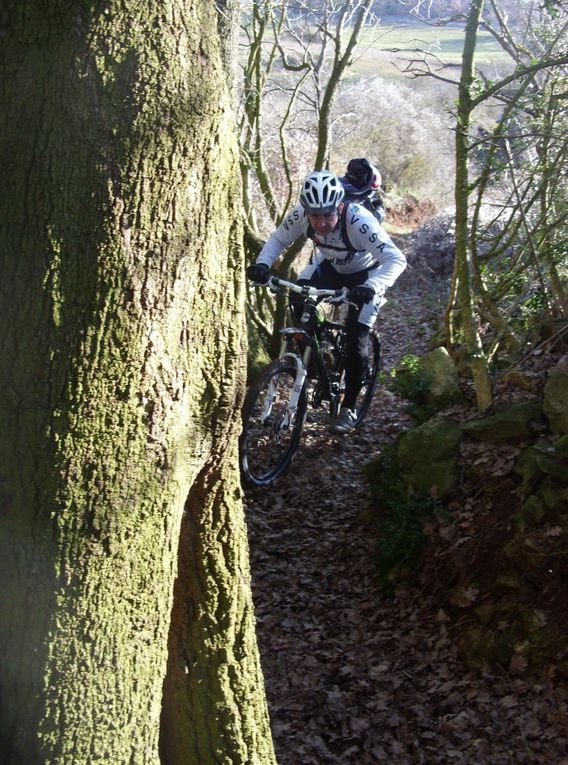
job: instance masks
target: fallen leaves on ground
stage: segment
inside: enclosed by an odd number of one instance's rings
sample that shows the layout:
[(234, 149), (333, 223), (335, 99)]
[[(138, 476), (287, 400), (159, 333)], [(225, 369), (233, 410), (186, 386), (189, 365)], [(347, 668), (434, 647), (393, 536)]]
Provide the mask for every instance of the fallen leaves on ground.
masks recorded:
[[(512, 657), (510, 671), (499, 677), (487, 671), (477, 675), (467, 671), (448, 632), (449, 617), (429, 589), (400, 588), (391, 600), (380, 591), (375, 572), (376, 530), (360, 521), (371, 502), (362, 467), (409, 424), (402, 403), (388, 394), (378, 394), (361, 431), (340, 439), (328, 433), (323, 415), (309, 425), (291, 470), (270, 489), (247, 489), (246, 496), (258, 638), (279, 765), (408, 765), (412, 763), (470, 765), (568, 765), (568, 700), (551, 677), (548, 682), (523, 681), (527, 663), (522, 656)], [(424, 352), (415, 329), (424, 325), (426, 313), (420, 316), (424, 283), (408, 271), (401, 279), (380, 321), (386, 368), (392, 367), (404, 354)], [(489, 456), (478, 444), (464, 447), (469, 460), (497, 477), (507, 474), (516, 453), (511, 447), (497, 447)], [(448, 537), (447, 545), (457, 545), (472, 526), (477, 502), (473, 495), (455, 510), (459, 538)], [(473, 586), (455, 592), (456, 606), (475, 607), (479, 592)]]

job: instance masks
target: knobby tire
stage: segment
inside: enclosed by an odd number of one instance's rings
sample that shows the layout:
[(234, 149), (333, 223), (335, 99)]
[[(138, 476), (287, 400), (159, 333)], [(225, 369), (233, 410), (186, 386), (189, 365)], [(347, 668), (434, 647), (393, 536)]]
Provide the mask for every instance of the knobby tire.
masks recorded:
[[(286, 359), (277, 359), (262, 370), (257, 380), (247, 393), (243, 407), (243, 428), (240, 441), (240, 454), (241, 470), (247, 482), (257, 486), (268, 486), (287, 470), (298, 447), (306, 415), (307, 400), (305, 386), (301, 392), (295, 417), (288, 427), (283, 426), (286, 421), (289, 400), (293, 392), (296, 375), (296, 364)], [(268, 417), (265, 416), (265, 403), (272, 382), (276, 387), (276, 394)]]
[[(363, 421), (367, 413), (376, 390), (378, 382), (378, 375), (380, 367), (381, 353), (380, 337), (375, 330), (371, 330), (368, 337), (369, 349), (369, 364), (368, 369), (365, 375), (357, 398), (355, 407), (357, 415), (354, 428), (358, 428)], [(332, 419), (338, 414), (341, 402), (337, 399), (332, 406)]]
[(367, 413), (376, 390), (378, 382), (378, 375), (380, 367), (380, 339), (377, 331), (371, 330), (369, 334), (369, 365), (368, 370), (363, 379), (363, 383), (358, 396), (356, 404), (357, 418), (356, 423), (356, 427), (360, 425)]

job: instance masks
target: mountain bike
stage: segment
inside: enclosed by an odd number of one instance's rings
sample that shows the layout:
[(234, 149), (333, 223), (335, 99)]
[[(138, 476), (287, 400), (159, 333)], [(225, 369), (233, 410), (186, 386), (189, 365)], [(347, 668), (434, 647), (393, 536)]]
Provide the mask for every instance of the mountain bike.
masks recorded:
[[(304, 297), (304, 306), (299, 325), (282, 329), (282, 344), (279, 357), (262, 369), (257, 379), (246, 395), (243, 407), (243, 428), (240, 440), (240, 461), (242, 473), (249, 484), (260, 486), (268, 486), (288, 469), (299, 446), (307, 415), (308, 405), (315, 409), (325, 406), (332, 420), (338, 415), (345, 387), (346, 327), (343, 322), (328, 319), (317, 305), (322, 301), (336, 304), (349, 303), (347, 288), (339, 290), (317, 289), (308, 285), (301, 285), (271, 276), (266, 286), (274, 292), (292, 291)], [(363, 377), (356, 404), (356, 429), (361, 424), (368, 410), (376, 389), (380, 360), (380, 340), (377, 331), (371, 330), (369, 334), (369, 366)]]

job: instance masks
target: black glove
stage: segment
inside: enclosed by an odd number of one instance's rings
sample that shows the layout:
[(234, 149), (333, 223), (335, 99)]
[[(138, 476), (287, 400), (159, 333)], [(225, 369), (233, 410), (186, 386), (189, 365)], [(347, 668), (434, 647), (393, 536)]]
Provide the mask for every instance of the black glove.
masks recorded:
[(357, 285), (350, 290), (349, 296), (349, 300), (353, 301), (358, 305), (362, 305), (367, 303), (371, 301), (375, 295), (375, 290), (371, 287), (366, 286), (362, 285)]
[(258, 263), (249, 266), (246, 272), (248, 279), (256, 283), (261, 284), (266, 284), (269, 279), (269, 268), (266, 264)]

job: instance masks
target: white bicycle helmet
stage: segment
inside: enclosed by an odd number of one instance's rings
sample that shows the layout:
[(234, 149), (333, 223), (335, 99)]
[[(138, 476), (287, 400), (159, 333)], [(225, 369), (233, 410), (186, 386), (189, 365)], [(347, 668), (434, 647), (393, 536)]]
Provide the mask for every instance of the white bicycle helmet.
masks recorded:
[(304, 180), (300, 196), (300, 202), (304, 208), (307, 214), (322, 215), (328, 214), (335, 211), (345, 195), (344, 189), (340, 181), (334, 174), (329, 171), (317, 171), (309, 174)]

